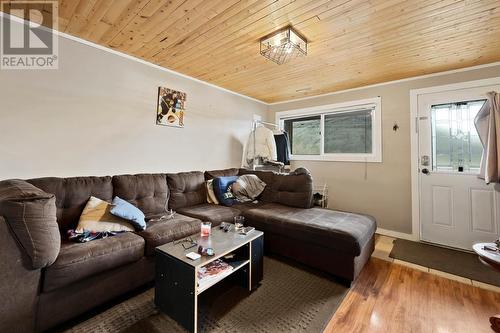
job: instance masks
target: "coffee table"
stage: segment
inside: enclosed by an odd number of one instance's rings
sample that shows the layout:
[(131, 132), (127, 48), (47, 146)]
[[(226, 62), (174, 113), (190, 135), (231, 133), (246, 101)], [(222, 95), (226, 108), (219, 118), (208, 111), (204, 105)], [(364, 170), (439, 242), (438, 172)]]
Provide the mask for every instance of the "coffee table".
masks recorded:
[[(242, 235), (234, 231), (234, 225), (231, 231), (225, 232), (218, 227), (212, 228), (210, 237), (202, 237), (198, 234), (191, 236), (192, 240), (205, 247), (212, 247), (216, 255), (210, 256), (203, 256), (199, 259), (193, 261), (185, 256), (190, 252), (197, 252), (197, 246), (187, 249), (178, 242), (169, 243), (156, 248), (155, 304), (163, 312), (175, 320), (190, 332), (197, 332), (200, 325), (198, 321), (198, 297), (206, 290), (227, 277), (232, 275), (239, 284), (251, 290), (257, 287), (263, 278), (263, 232), (255, 230), (247, 235)], [(234, 268), (229, 272), (223, 273), (214, 280), (207, 284), (198, 285), (198, 269), (217, 259), (222, 258), (230, 254), (235, 256), (231, 259), (224, 259)]]

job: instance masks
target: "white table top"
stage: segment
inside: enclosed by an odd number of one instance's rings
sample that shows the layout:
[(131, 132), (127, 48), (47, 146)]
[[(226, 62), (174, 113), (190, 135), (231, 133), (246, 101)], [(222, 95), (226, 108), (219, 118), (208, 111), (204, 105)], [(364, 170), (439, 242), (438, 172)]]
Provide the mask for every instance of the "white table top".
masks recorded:
[(181, 244), (174, 242), (169, 243), (156, 247), (156, 249), (176, 258), (193, 267), (199, 267), (207, 264), (242, 246), (263, 235), (264, 233), (258, 230), (254, 230), (246, 235), (240, 234), (233, 229), (227, 232), (225, 232), (218, 227), (213, 227), (209, 237), (201, 237), (200, 234), (189, 236), (193, 241), (205, 247), (211, 247), (215, 252), (215, 256), (203, 256), (199, 259), (193, 260), (187, 258), (186, 254), (190, 252), (197, 252), (197, 246), (188, 249), (184, 249)]
[[(497, 247), (495, 243), (478, 243), (473, 245), (473, 249), (479, 256), (499, 265), (500, 265), (500, 251)], [(493, 248), (497, 248), (496, 252), (484, 249), (484, 246), (492, 247)]]

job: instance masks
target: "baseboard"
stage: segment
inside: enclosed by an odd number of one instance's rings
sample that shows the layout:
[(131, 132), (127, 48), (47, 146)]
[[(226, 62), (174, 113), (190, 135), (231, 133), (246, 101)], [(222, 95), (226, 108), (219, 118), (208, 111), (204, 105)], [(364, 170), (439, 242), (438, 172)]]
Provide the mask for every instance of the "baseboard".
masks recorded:
[(416, 240), (412, 234), (405, 233), (389, 230), (381, 228), (377, 228), (376, 232), (377, 234), (386, 236), (390, 237), (403, 239), (415, 241)]

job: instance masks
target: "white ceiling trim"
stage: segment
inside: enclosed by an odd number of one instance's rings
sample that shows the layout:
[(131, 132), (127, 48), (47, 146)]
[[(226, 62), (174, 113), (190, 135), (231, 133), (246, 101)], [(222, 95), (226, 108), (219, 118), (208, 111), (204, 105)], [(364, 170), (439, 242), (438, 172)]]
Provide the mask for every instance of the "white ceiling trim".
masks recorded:
[[(216, 85), (181, 73), (161, 66), (155, 64), (125, 53), (91, 42), (81, 38), (77, 37), (55, 30), (46, 28), (48, 30), (52, 30), (56, 35), (91, 47), (111, 53), (152, 67), (169, 73), (175, 75), (192, 80), (196, 82), (201, 83), (220, 90), (233, 94), (237, 96), (257, 102), (266, 105), (270, 105), (263, 101), (236, 92)], [(26, 24), (27, 21), (15, 16), (0, 12), (0, 17), (6, 18), (21, 23)]]
[(315, 98), (333, 95), (345, 93), (347, 92), (365, 89), (383, 86), (396, 83), (405, 82), (423, 79), (438, 76), (451, 74), (472, 71), (478, 69), (492, 67), (496, 66), (500, 66), (500, 61), (492, 62), (492, 63), (456, 69), (452, 69), (447, 71), (421, 75), (417, 76), (408, 77), (403, 79), (396, 80), (377, 83), (359, 87), (341, 90), (331, 92), (318, 95), (302, 97), (279, 102), (267, 103), (269, 105), (285, 104), (288, 103), (302, 101)]
[(327, 96), (338, 94), (370, 88), (387, 85), (404, 82), (422, 79), (445, 75), (475, 70), (485, 68), (492, 67), (500, 65), (500, 61), (491, 63), (462, 68), (458, 69), (439, 72), (417, 76), (401, 79), (389, 81), (358, 87), (326, 93), (318, 95), (310, 96), (283, 101), (275, 102), (266, 104), (273, 105), (284, 104), (299, 101), (312, 99)]

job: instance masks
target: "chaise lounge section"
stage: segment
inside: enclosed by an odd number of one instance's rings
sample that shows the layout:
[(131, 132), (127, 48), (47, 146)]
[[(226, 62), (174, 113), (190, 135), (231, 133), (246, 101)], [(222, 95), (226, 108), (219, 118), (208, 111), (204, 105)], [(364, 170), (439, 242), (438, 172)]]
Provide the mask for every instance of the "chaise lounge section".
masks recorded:
[(267, 185), (259, 204), (255, 205), (250, 204), (236, 205), (230, 208), (240, 210), (239, 214), (245, 216), (248, 224), (253, 226), (265, 232), (265, 252), (278, 254), (332, 274), (344, 280), (347, 285), (357, 277), (374, 250), (374, 236), (376, 229), (376, 222), (374, 218), (366, 215), (343, 212), (320, 208), (313, 208), (312, 200), (313, 190), (313, 181), (311, 176), (306, 170), (302, 173), (286, 175), (262, 171), (251, 171), (244, 169), (227, 169), (205, 172), (205, 178), (210, 179), (215, 177), (241, 175), (250, 173), (255, 174), (264, 181)]
[[(232, 222), (234, 216), (243, 215), (249, 224), (265, 232), (265, 252), (278, 254), (330, 273), (348, 282), (355, 279), (374, 250), (375, 220), (368, 216), (312, 207), (312, 176), (306, 171), (286, 175), (233, 168), (224, 170), (184, 172), (179, 173), (126, 175), (98, 177), (44, 178), (26, 180), (8, 180), (0, 182), (0, 256), (2, 263), (0, 293), (3, 301), (0, 307), (0, 331), (15, 331), (30, 332), (47, 330), (154, 279), (154, 247), (200, 232), (200, 221), (211, 221), (215, 226), (224, 221)], [(135, 205), (144, 212), (148, 221), (146, 230), (134, 233), (130, 232), (81, 244), (67, 241), (65, 236), (68, 230), (76, 227), (80, 215), (90, 195), (110, 202), (116, 195)], [(207, 203), (205, 181), (214, 177), (243, 175), (249, 173), (257, 174), (267, 185), (258, 203), (239, 204), (229, 207)], [(174, 218), (166, 221), (149, 220), (164, 215), (168, 208), (177, 212)]]

